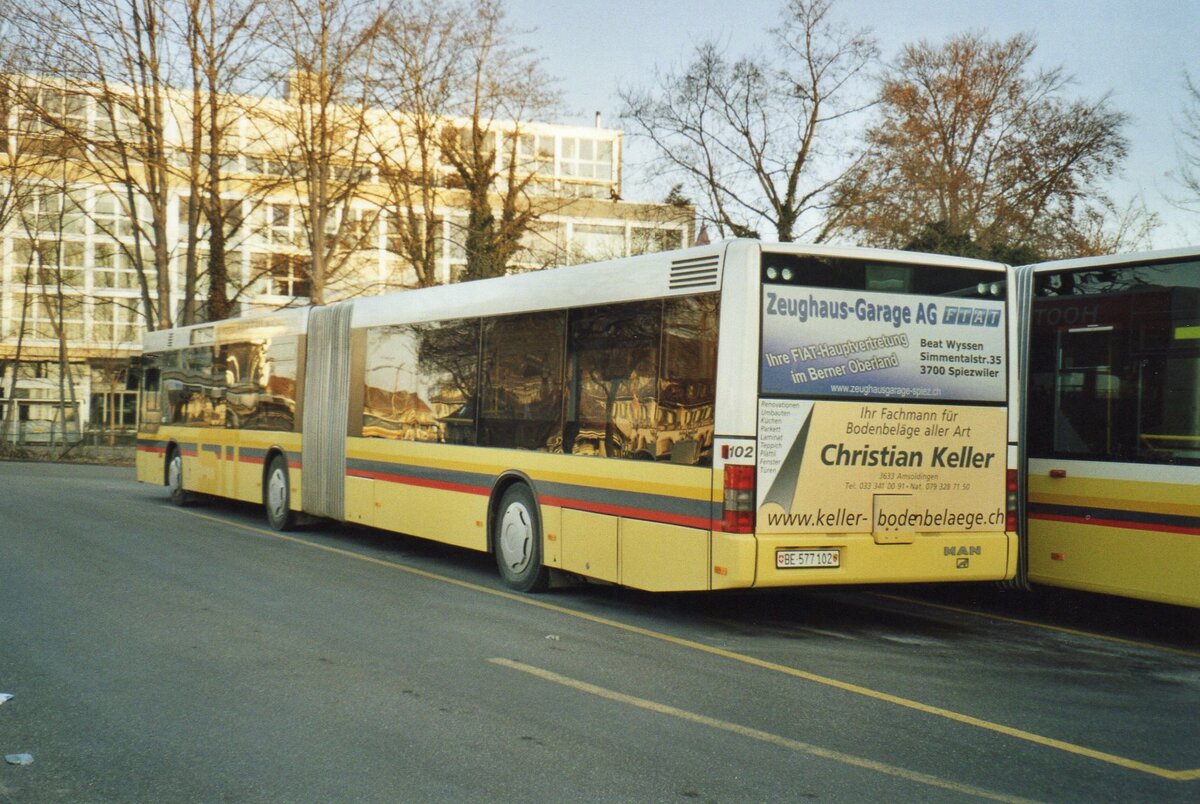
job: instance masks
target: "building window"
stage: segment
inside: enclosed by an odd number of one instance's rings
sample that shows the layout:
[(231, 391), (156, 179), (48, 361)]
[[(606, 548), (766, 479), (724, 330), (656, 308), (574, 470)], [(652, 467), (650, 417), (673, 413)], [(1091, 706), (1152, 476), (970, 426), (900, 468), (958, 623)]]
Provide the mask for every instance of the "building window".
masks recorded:
[(576, 224), (573, 228), (571, 255), (574, 262), (618, 258), (626, 255), (625, 230), (624, 225), (598, 225)]
[(132, 431), (136, 429), (137, 402), (138, 396), (136, 392), (128, 391), (91, 394), (89, 421), (92, 427), (99, 428), (108, 431)]
[(83, 133), (86, 129), (88, 99), (86, 95), (49, 88), (37, 89), (35, 108), (26, 107), (21, 109), (19, 125), (22, 131), (31, 132), (53, 133), (64, 131)]
[(139, 342), (142, 336), (142, 329), (135, 299), (119, 300), (98, 299), (94, 301), (92, 311), (94, 340), (99, 344), (110, 346), (129, 346)]
[(57, 340), (61, 330), (67, 340), (82, 340), (84, 336), (84, 307), (82, 298), (78, 296), (58, 296), (54, 294), (14, 295), (13, 300), (13, 311), (10, 320), (9, 335), (16, 337), (19, 333), (22, 309), (24, 312), (24, 332), (27, 337), (37, 340)]
[(60, 283), (67, 288), (82, 289), (84, 276), (84, 244), (70, 241), (60, 242), (54, 240), (34, 241), (20, 238), (13, 240), (13, 264), (18, 268), (13, 278), (15, 282), (51, 289), (56, 289)]
[(650, 228), (633, 226), (631, 230), (631, 254), (642, 254), (683, 248), (683, 230), (676, 228)]
[(139, 122), (136, 115), (117, 98), (110, 103), (102, 99), (97, 102), (96, 125), (97, 139), (104, 140), (128, 139), (137, 136)]
[(563, 137), (562, 142), (562, 155), (560, 161), (560, 172), (563, 177), (603, 181), (607, 182), (613, 180), (613, 141), (581, 137)]
[(110, 193), (103, 193), (96, 196), (92, 218), (97, 232), (112, 237), (128, 237), (133, 235), (133, 220), (125, 205), (117, 195)]
[(253, 259), (255, 274), (263, 276), (266, 280), (267, 294), (292, 297), (308, 297), (311, 293), (308, 264), (310, 259), (304, 255), (284, 254), (254, 254)]
[(128, 255), (120, 244), (113, 242), (95, 242), (93, 246), (93, 287), (107, 289), (133, 289), (138, 287), (137, 272)]
[(505, 170), (513, 163), (520, 173), (534, 173), (549, 177), (554, 177), (555, 139), (553, 135), (520, 134), (516, 136), (510, 135), (505, 136), (504, 151), (502, 157), (502, 166)]

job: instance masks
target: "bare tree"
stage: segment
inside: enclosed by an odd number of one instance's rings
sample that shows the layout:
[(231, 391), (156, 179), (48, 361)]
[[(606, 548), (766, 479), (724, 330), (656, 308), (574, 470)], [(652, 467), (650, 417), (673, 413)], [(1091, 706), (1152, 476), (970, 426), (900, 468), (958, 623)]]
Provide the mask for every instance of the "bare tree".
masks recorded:
[[(17, 144), (29, 141), (30, 116), (18, 114), (23, 90), (19, 76), (24, 69), (21, 51), (5, 39), (0, 42), (0, 125), (2, 125), (4, 158), (0, 160), (0, 232), (7, 232), (21, 216), (21, 212), (33, 204), (43, 176), (52, 172), (56, 158), (37, 149), (17, 148)], [(21, 294), (19, 308), (10, 317), (7, 329), (16, 339), (11, 358), (0, 359), (0, 381), (7, 380), (7, 385), (0, 393), (8, 401), (0, 428), (0, 446), (8, 442), (10, 430), (18, 415), (15, 393), (23, 351), (26, 319), (28, 312), (28, 292)], [(33, 280), (28, 263), (21, 267), (21, 277), (13, 273), (11, 287), (29, 288)], [(15, 305), (17, 301), (15, 294), (9, 294)]]
[(71, 345), (82, 337), (83, 305), (83, 250), (81, 244), (67, 240), (63, 235), (79, 232), (84, 216), (71, 191), (70, 160), (64, 155), (59, 155), (60, 170), (48, 170), (31, 187), (15, 217), (23, 237), (13, 244), (14, 261), (23, 266), (20, 324), (17, 334), (20, 341), (28, 337), (36, 341), (54, 341), (52, 353), (45, 345), (36, 347), (43, 358), (54, 355), (57, 371), (57, 399), (51, 433), (51, 442), (67, 448), (67, 423), (74, 422), (78, 436), (79, 419), (75, 385), (70, 360)]
[(450, 184), (466, 192), (467, 221), (461, 234), (467, 262), (464, 280), (503, 275), (521, 248), (523, 236), (540, 216), (562, 204), (561, 199), (539, 203), (530, 191), (537, 177), (537, 156), (524, 149), (525, 128), (530, 121), (549, 113), (559, 103), (559, 96), (531, 49), (516, 44), (516, 32), (507, 24), (502, 0), (474, 0), (470, 14), (463, 20), (461, 34), (465, 45), (463, 82), (456, 94), (456, 120), (443, 122), (440, 138), (441, 155), (451, 168)]
[(397, 254), (413, 269), (419, 286), (437, 284), (438, 245), (442, 238), (442, 221), (437, 214), (443, 200), (444, 168), (440, 146), (441, 132), (462, 79), (461, 60), (466, 47), (462, 37), (465, 8), (460, 4), (429, 0), (403, 0), (387, 21), (384, 34), (387, 44), (380, 61), (381, 80), (377, 83), (377, 103), (389, 124), (373, 136), (380, 181), (385, 187), (389, 251)]
[[(228, 164), (242, 147), (237, 140), (239, 117), (254, 110), (245, 106), (246, 90), (253, 82), (254, 70), (265, 49), (261, 32), (267, 18), (267, 0), (185, 0), (186, 13), (182, 15), (180, 37), (186, 46), (190, 79), (190, 133), (186, 149), (188, 186), (185, 241), (185, 281), (190, 283), (185, 295), (195, 297), (198, 278), (207, 273), (204, 319), (213, 321), (231, 316), (240, 287), (228, 264), (230, 249), (245, 221), (241, 206), (248, 189), (252, 207), (268, 189), (261, 181), (256, 188), (244, 182), (237, 189), (241, 197), (226, 198), (233, 182)], [(200, 271), (201, 243), (207, 246), (206, 270)], [(181, 324), (192, 323), (192, 308), (186, 308)]]
[[(1071, 79), (1062, 69), (1034, 70), (1035, 38), (1025, 33), (1001, 42), (966, 33), (937, 44), (922, 42), (907, 46), (883, 79), (879, 119), (866, 131), (864, 153), (838, 185), (831, 228), (874, 246), (906, 247), (920, 241), (921, 247), (961, 251), (963, 243), (984, 255), (1004, 259), (1011, 250), (1045, 257), (1101, 251), (1112, 240), (1099, 236), (1116, 209), (1102, 184), (1116, 173), (1128, 150), (1123, 131), (1129, 117), (1113, 108), (1107, 95), (1093, 101), (1068, 98)], [(1154, 225), (1152, 219), (1143, 219), (1141, 228)]]
[[(171, 245), (168, 236), (172, 197), (180, 176), (172, 160), (178, 136), (171, 71), (172, 65), (166, 20), (170, 16), (164, 0), (95, 0), (87, 5), (67, 0), (47, 0), (43, 3), (27, 3), (26, 31), (41, 54), (43, 69), (37, 72), (22, 102), (73, 147), (73, 157), (86, 165), (122, 205), (122, 219), (131, 223), (133, 243), (124, 253), (137, 271), (148, 328), (170, 327), (175, 321), (172, 308)], [(78, 100), (90, 98), (95, 102), (94, 125), (88, 118)], [(185, 296), (184, 307), (191, 307), (193, 299)]]
[(837, 174), (835, 154), (835, 126), (871, 104), (859, 95), (857, 80), (878, 58), (878, 47), (868, 30), (853, 30), (832, 19), (833, 0), (788, 0), (782, 9), (780, 25), (769, 30), (770, 46), (762, 53), (731, 60), (715, 41), (700, 43), (684, 70), (659, 72), (651, 90), (621, 87), (622, 117), (636, 134), (653, 144), (658, 170), (679, 180), (700, 200), (701, 217), (724, 235), (758, 237), (760, 224), (781, 241), (793, 241), (800, 233), (822, 239), (817, 220), (806, 226), (806, 217), (821, 210)]
[(269, 26), (287, 78), (287, 99), (269, 122), (279, 136), (268, 137), (278, 146), (272, 161), (281, 166), (303, 204), (299, 207), (308, 251), (308, 273), (311, 304), (324, 304), (328, 284), (342, 270), (375, 230), (377, 211), (362, 220), (351, 213), (371, 176), (368, 108), (373, 96), (372, 86), (377, 78), (377, 51), (388, 10), (387, 0), (281, 0)]
[(1182, 119), (1177, 128), (1180, 139), (1178, 149), (1179, 168), (1173, 175), (1183, 194), (1174, 200), (1176, 204), (1190, 211), (1200, 211), (1200, 86), (1190, 73), (1184, 73), (1183, 80), (1186, 93)]

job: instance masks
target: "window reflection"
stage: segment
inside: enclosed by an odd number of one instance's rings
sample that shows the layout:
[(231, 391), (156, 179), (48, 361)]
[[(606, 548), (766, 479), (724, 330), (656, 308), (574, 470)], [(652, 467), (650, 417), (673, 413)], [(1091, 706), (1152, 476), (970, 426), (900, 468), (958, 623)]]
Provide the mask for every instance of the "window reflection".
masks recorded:
[(442, 324), (401, 325), (375, 328), (368, 332), (364, 398), (363, 436), (370, 437), (466, 444), (475, 444), (475, 408), (479, 347), (479, 325), (476, 320)]
[(1165, 265), (1126, 267), (1038, 276), (1032, 308), (1028, 434), (1031, 455), (1047, 457), (1056, 456), (1166, 463), (1200, 463), (1200, 262)]
[(295, 428), (297, 364), (297, 338), (293, 336), (268, 340), (223, 345), (220, 349), (221, 361), (224, 368), (226, 392), (227, 427), (257, 430), (291, 431)]
[(186, 349), (176, 354), (171, 368), (163, 367), (162, 380), (168, 399), (166, 422), (170, 423), (203, 427), (225, 427), (224, 372), (218, 374), (214, 354), (214, 347), (204, 346)]
[(141, 394), (140, 429), (149, 433), (156, 433), (163, 420), (162, 411), (161, 376), (159, 355), (150, 354), (143, 357), (141, 362), (140, 379)]
[(664, 305), (662, 363), (657, 438), (657, 457), (679, 463), (711, 463), (714, 429), (718, 309), (719, 296), (710, 295), (669, 299)]
[(651, 302), (608, 306), (572, 311), (568, 341), (570, 347), (568, 412), (562, 451), (613, 457), (656, 458), (655, 432), (658, 362), (661, 328), (662, 302)]
[(230, 343), (217, 346), (202, 346), (156, 355), (163, 399), (161, 415), (163, 423), (203, 427), (282, 431), (294, 431), (296, 421), (297, 361), (298, 339), (294, 336), (259, 341)]
[(712, 460), (718, 297), (713, 295), (496, 317), (490, 319), (379, 327), (368, 330), (365, 373), (363, 435), (369, 437), (465, 444), (706, 465)]
[(565, 312), (556, 311), (502, 317), (483, 321), (482, 406), (479, 427), (479, 443), (483, 445), (538, 450), (561, 449), (563, 382), (563, 349)]

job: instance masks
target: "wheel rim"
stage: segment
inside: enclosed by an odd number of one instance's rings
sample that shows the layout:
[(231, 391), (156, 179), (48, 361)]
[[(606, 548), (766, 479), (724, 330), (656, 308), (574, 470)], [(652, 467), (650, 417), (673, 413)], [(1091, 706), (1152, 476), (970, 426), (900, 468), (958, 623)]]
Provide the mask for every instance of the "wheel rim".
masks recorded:
[(515, 573), (519, 573), (526, 568), (531, 560), (534, 530), (531, 516), (525, 505), (519, 502), (514, 502), (507, 507), (501, 521), (499, 544), (500, 555), (505, 565)]
[(268, 484), (267, 504), (268, 512), (274, 521), (281, 521), (286, 514), (288, 502), (288, 492), (285, 472), (277, 469), (271, 472)]
[(168, 483), (172, 494), (177, 495), (183, 492), (182, 481), (182, 460), (179, 454), (172, 455), (168, 468)]

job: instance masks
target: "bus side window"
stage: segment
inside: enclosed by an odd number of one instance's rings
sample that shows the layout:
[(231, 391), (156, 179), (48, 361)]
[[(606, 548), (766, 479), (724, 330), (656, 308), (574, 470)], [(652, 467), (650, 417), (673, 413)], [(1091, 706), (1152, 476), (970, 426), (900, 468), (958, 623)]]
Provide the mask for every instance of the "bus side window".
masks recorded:
[(161, 413), (163, 424), (183, 425), (187, 423), (184, 413), (188, 392), (185, 386), (182, 353), (177, 350), (159, 354)]
[(653, 459), (655, 452), (655, 421), (659, 348), (661, 337), (662, 302), (653, 301), (571, 310), (568, 339), (568, 389), (567, 420), (564, 430), (563, 451), (576, 454)]
[(1198, 266), (1194, 261), (1170, 265), (1131, 266), (1040, 275), (1032, 305), (1028, 418), (1030, 454), (1036, 457), (1073, 457), (1100, 460), (1128, 460), (1153, 463), (1200, 463), (1200, 406), (1197, 402), (1200, 374), (1200, 289), (1193, 287)]
[(295, 430), (297, 341), (293, 335), (266, 340), (229, 343), (221, 346), (218, 358), (212, 369), (214, 387), (220, 389), (226, 428), (289, 432)]
[(414, 328), (417, 333), (416, 380), (417, 391), (431, 412), (435, 427), (436, 440), (456, 444), (476, 444), (480, 347), (480, 321), (473, 319)]
[(663, 330), (656, 450), (656, 458), (679, 463), (711, 465), (715, 418), (717, 329), (720, 298), (715, 294), (709, 295), (669, 299), (665, 304)]
[(479, 323), (476, 319), (452, 322), (386, 326), (368, 329), (364, 376), (362, 431), (364, 437), (462, 444), (475, 444), (475, 416), (479, 353)]
[(198, 346), (186, 349), (182, 354), (182, 369), (176, 373), (177, 380), (167, 383), (173, 423), (201, 427), (225, 427), (225, 375), (224, 366), (218, 363), (217, 346)]
[(152, 355), (144, 357), (140, 377), (140, 401), (141, 405), (140, 418), (144, 430), (148, 432), (156, 432), (162, 421), (161, 373), (156, 364), (156, 357)]
[(562, 452), (563, 362), (566, 316), (564, 311), (504, 316), (484, 321), (483, 333), (482, 386), (480, 396), (482, 403), (479, 420), (479, 444), (487, 446)]

